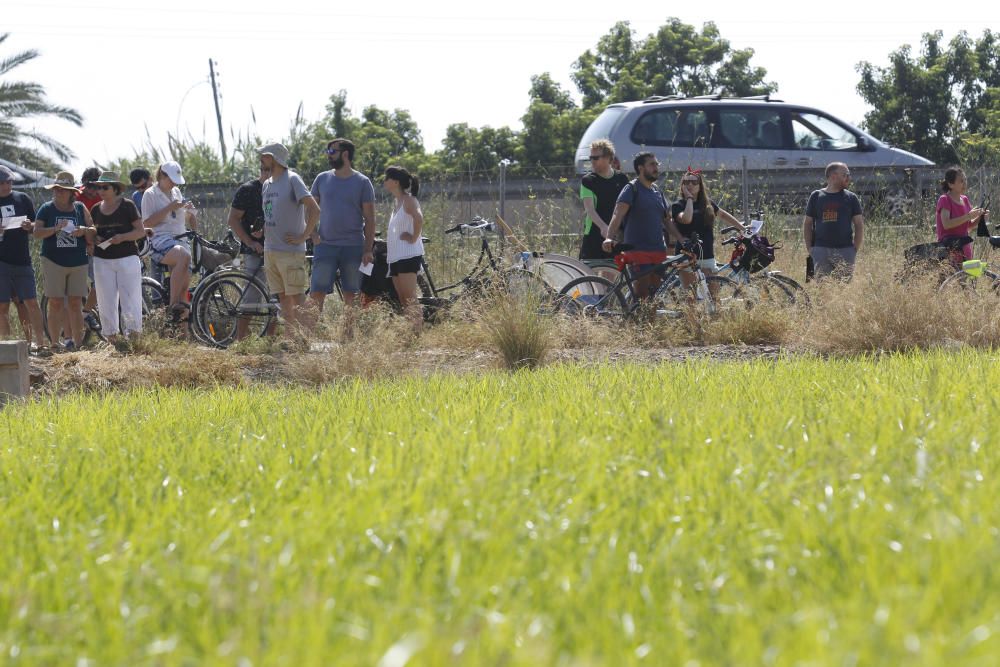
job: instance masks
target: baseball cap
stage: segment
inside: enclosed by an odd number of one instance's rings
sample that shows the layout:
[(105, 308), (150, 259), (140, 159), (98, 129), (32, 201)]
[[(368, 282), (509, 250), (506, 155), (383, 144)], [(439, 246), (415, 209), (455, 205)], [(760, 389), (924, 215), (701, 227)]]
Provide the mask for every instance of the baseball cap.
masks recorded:
[(8, 168), (6, 166), (0, 165), (0, 182), (13, 182), (14, 178), (14, 173)]
[(287, 148), (280, 143), (273, 143), (260, 147), (257, 151), (259, 155), (270, 155), (278, 164), (287, 169), (288, 168), (289, 152)]
[(182, 173), (182, 169), (178, 162), (174, 161), (168, 161), (160, 164), (160, 170), (176, 185), (181, 185), (186, 184)]

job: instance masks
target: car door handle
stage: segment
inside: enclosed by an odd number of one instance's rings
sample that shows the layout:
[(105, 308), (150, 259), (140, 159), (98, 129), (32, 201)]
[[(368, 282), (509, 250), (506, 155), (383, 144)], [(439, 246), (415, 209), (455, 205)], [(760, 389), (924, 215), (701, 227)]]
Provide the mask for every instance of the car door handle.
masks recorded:
[(784, 157), (778, 157), (774, 159), (774, 164), (778, 166), (783, 166), (787, 164), (788, 160)]
[(810, 163), (810, 158), (808, 157), (802, 157), (802, 158), (797, 159), (796, 164), (800, 166), (808, 166)]

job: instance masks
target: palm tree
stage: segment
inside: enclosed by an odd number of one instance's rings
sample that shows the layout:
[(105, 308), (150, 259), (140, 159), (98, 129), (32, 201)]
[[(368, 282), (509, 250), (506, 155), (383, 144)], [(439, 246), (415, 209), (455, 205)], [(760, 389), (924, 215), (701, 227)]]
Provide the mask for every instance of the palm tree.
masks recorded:
[[(0, 60), (0, 157), (32, 169), (51, 172), (58, 168), (51, 155), (64, 164), (76, 157), (68, 147), (46, 135), (33, 130), (23, 130), (17, 124), (17, 120), (41, 116), (55, 116), (81, 127), (83, 119), (79, 112), (71, 108), (52, 105), (47, 101), (44, 87), (39, 83), (1, 80), (13, 69), (40, 56), (37, 50), (28, 50)], [(9, 37), (9, 33), (2, 33), (0, 37), (0, 45)]]

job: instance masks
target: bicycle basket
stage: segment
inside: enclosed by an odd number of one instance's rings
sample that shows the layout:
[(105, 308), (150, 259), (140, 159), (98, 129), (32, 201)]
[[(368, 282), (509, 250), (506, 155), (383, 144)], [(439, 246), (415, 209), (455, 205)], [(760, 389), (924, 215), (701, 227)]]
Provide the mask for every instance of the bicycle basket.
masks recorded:
[(216, 270), (224, 264), (232, 261), (235, 255), (228, 254), (208, 247), (203, 244), (196, 244), (196, 252), (199, 253), (195, 260), (196, 265), (202, 266), (206, 271), (211, 272)]
[(760, 236), (754, 236), (745, 243), (745, 250), (737, 259), (739, 269), (745, 269), (751, 273), (757, 272), (762, 270), (773, 262), (775, 258), (775, 252), (780, 246), (770, 243), (766, 237)]

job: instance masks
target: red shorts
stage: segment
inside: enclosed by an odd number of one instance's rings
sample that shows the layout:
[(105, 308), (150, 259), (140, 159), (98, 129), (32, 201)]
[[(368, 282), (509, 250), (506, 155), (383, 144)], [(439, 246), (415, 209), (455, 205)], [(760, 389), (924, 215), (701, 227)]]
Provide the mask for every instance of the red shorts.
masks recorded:
[(619, 253), (615, 257), (615, 261), (618, 266), (619, 270), (623, 269), (625, 264), (630, 264), (636, 266), (648, 266), (661, 263), (666, 259), (667, 255), (666, 251), (647, 251), (631, 250)]

